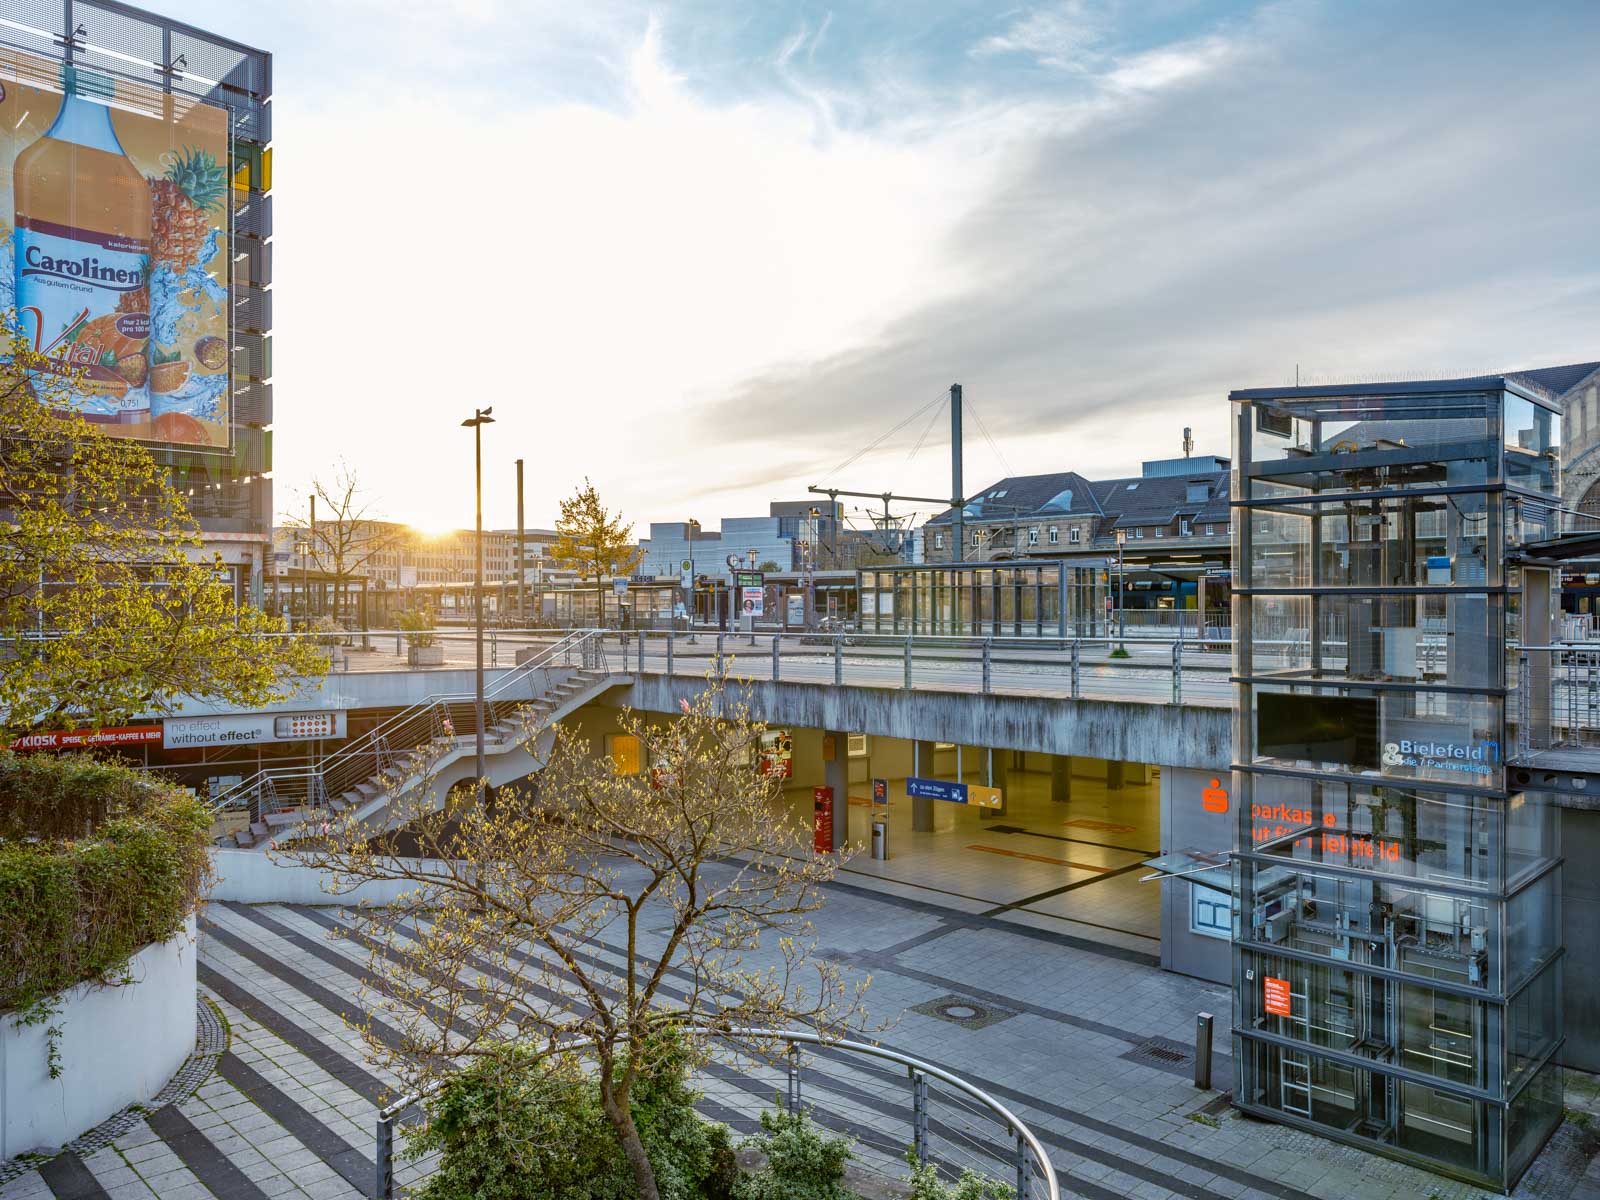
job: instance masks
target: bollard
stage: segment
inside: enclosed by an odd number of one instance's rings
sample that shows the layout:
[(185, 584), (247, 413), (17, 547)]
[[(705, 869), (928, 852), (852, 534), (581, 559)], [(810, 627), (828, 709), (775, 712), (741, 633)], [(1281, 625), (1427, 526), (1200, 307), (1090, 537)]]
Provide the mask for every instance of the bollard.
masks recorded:
[(666, 673), (670, 678), (674, 673), (674, 645), (675, 637), (673, 632), (669, 630), (666, 637)]
[(780, 678), (780, 635), (774, 635), (772, 640), (771, 657), (771, 677), (773, 682), (778, 682)]
[(1206, 1090), (1211, 1089), (1213, 1032), (1213, 1014), (1201, 1012), (1196, 1015), (1196, 1044), (1194, 1081), (1196, 1087)]
[(378, 1200), (388, 1200), (393, 1192), (392, 1148), (393, 1136), (393, 1119), (380, 1116), (377, 1123), (376, 1138), (374, 1197)]

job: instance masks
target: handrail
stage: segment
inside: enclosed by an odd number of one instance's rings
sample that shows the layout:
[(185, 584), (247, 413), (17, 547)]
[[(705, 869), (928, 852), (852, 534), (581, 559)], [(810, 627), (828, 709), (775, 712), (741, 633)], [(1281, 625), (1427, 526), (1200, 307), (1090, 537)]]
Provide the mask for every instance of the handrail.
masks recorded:
[[(1025, 1147), (1039, 1170), (1048, 1200), (1060, 1200), (1059, 1185), (1052, 1162), (1039, 1139), (1011, 1109), (979, 1087), (942, 1068), (888, 1048), (848, 1039), (830, 1039), (808, 1029), (777, 1030), (743, 1027), (690, 1026), (681, 1031), (689, 1036), (751, 1042), (783, 1042), (791, 1048), (800, 1043), (878, 1058), (906, 1068), (914, 1081), (918, 1075), (934, 1079), (968, 1096), (1003, 1121), (1018, 1142), (1018, 1171), (1017, 1200), (1027, 1200), (1029, 1172), (1025, 1156), (1019, 1152)], [(392, 1196), (392, 1163), (393, 1127), (400, 1115), (439, 1089), (437, 1084), (422, 1092), (408, 1095), (379, 1110), (377, 1117), (375, 1162), (377, 1173), (375, 1195), (381, 1199)], [(560, 1047), (568, 1052), (592, 1044), (593, 1038), (571, 1039)], [(790, 1103), (797, 1099), (792, 1090)]]
[[(323, 789), (328, 795), (337, 794), (325, 784), (329, 775), (340, 771), (357, 760), (372, 757), (375, 770), (362, 773), (364, 779), (383, 770), (379, 758), (395, 755), (391, 742), (400, 743), (396, 735), (422, 718), (432, 717), (440, 707), (476, 701), (476, 693), (433, 693), (402, 710), (310, 770), (291, 768), (266, 767), (236, 784), (217, 797), (212, 806), (213, 814), (238, 805), (240, 798), (256, 794), (264, 783), (275, 779), (305, 777), (315, 773), (323, 782)], [(595, 635), (595, 631), (574, 631), (547, 648), (539, 656), (504, 673), (484, 694), (486, 708), (492, 701), (536, 671), (546, 668), (558, 657), (570, 657), (570, 652)], [(421, 741), (431, 740), (434, 721), (429, 720), (430, 734)]]

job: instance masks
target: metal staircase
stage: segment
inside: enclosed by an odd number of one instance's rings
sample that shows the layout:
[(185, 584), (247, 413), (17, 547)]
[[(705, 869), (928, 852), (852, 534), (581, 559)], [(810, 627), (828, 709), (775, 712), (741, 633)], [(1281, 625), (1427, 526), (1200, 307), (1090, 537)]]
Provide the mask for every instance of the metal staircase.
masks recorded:
[[(446, 777), (463, 776), (475, 766), (476, 698), (472, 693), (440, 693), (413, 704), (321, 762), (310, 766), (265, 768), (224, 792), (213, 805), (213, 816), (247, 812), (249, 826), (218, 838), (217, 845), (229, 848), (262, 847), (319, 812), (343, 813), (353, 808), (364, 818), (421, 781), (424, 765), (429, 779), (445, 783)], [(517, 778), (541, 767), (552, 736), (548, 727), (617, 682), (611, 674), (600, 632), (582, 631), (570, 635), (498, 679), (484, 692), (485, 758), (518, 757), (518, 763), (505, 765)], [(536, 734), (539, 746), (527, 745)]]

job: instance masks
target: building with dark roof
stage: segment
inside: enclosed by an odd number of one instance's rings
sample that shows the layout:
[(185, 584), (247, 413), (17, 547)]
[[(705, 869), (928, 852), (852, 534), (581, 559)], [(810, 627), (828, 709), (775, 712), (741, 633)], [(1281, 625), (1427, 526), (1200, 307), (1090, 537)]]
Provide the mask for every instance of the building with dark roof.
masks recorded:
[[(1225, 584), (1230, 565), (1229, 459), (1216, 456), (1146, 461), (1139, 477), (1091, 480), (1074, 471), (1006, 478), (977, 493), (962, 509), (962, 562), (991, 562), (1062, 558), (1075, 567), (1099, 568), (1109, 584), (1121, 571), (1128, 610), (1207, 607), (1220, 618), (1229, 600)], [(954, 562), (952, 509), (929, 521), (920, 532), (923, 562)]]

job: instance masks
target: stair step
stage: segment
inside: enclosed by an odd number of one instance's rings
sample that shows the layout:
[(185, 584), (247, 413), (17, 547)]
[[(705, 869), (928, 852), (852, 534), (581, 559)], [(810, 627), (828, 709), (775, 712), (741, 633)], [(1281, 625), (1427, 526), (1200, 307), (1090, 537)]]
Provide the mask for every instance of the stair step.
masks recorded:
[(332, 799), (330, 805), (331, 809), (336, 813), (345, 811), (350, 805), (341, 797)]
[(266, 824), (262, 822), (252, 822), (248, 830), (257, 838), (268, 836), (269, 830)]
[(239, 831), (233, 835), (233, 839), (234, 845), (238, 848), (249, 848), (253, 846), (255, 842), (254, 837), (247, 831)]

